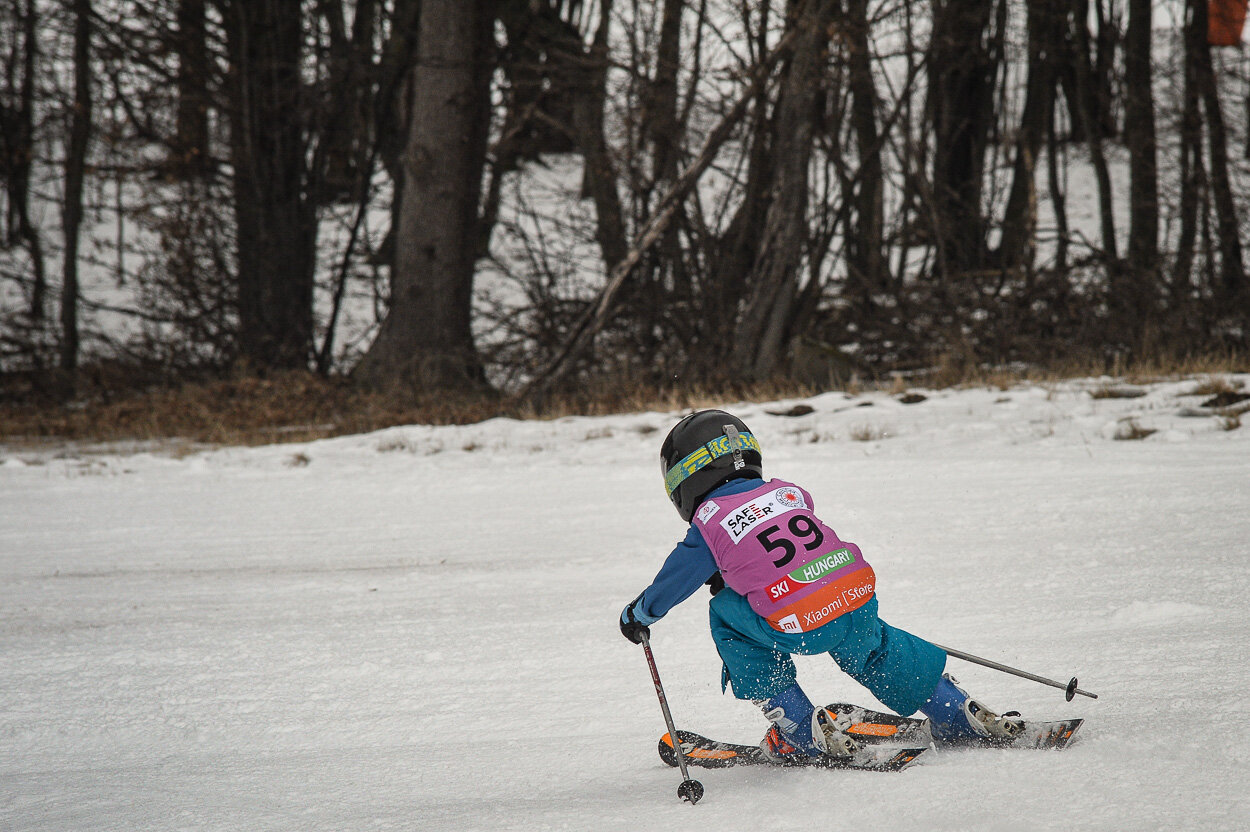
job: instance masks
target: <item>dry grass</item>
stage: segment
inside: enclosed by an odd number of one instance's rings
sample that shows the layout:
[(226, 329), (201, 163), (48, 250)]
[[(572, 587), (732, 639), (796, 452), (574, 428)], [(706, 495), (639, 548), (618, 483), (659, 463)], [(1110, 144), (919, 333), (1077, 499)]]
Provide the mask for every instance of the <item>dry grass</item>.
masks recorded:
[(1145, 427), (1139, 424), (1135, 418), (1129, 418), (1120, 421), (1116, 429), (1114, 436), (1114, 440), (1134, 441), (1144, 439), (1156, 433), (1158, 429)]
[(870, 442), (888, 438), (889, 432), (884, 428), (873, 425), (865, 424), (853, 427), (850, 432), (850, 440), (858, 442)]
[(263, 378), (243, 377), (127, 391), (95, 390), (66, 403), (43, 397), (0, 397), (0, 441), (11, 445), (42, 444), (52, 441), (152, 441), (176, 438), (194, 443), (245, 445), (298, 442), (410, 424), (468, 424), (499, 416), (534, 419), (656, 410), (667, 411), (729, 405), (741, 401), (813, 395), (817, 391), (797, 385), (778, 384), (736, 388), (722, 393), (692, 390), (653, 390), (633, 383), (583, 387), (573, 394), (552, 397), (543, 403), (521, 402), (498, 395), (480, 394), (419, 396), (365, 391), (342, 379), (327, 379), (308, 373), (288, 373)]
[(1233, 353), (1219, 353), (1177, 357), (1162, 355), (1135, 361), (1109, 360), (1099, 356), (1075, 353), (1056, 357), (1045, 365), (998, 367), (975, 366), (957, 356), (944, 355), (937, 358), (933, 369), (914, 378), (917, 383), (936, 388), (978, 386), (1005, 390), (1021, 383), (1047, 384), (1077, 378), (1093, 378), (1108, 376), (1119, 380), (1115, 387), (1128, 388), (1139, 385), (1197, 377), (1207, 377), (1216, 385), (1220, 377), (1232, 373), (1250, 373), (1250, 358)]
[(458, 401), (448, 397), (420, 402), (361, 392), (343, 380), (329, 380), (301, 372), (261, 379), (249, 377), (157, 388), (107, 396), (97, 394), (65, 404), (51, 402), (0, 404), (0, 441), (13, 442), (59, 439), (95, 441), (165, 439), (175, 437), (202, 443), (247, 445), (302, 441), (415, 422), (438, 423), (473, 420), (487, 415), (485, 402)]
[[(13, 445), (68, 441), (160, 441), (176, 439), (194, 443), (251, 445), (302, 441), (408, 424), (467, 424), (498, 416), (528, 419), (650, 411), (668, 412), (710, 407), (731, 407), (740, 402), (800, 398), (827, 391), (797, 382), (658, 387), (617, 379), (605, 379), (540, 403), (522, 402), (496, 395), (397, 395), (363, 391), (344, 379), (327, 379), (308, 373), (279, 374), (263, 378), (244, 376), (175, 385), (129, 386), (115, 372), (106, 379), (84, 374), (77, 399), (38, 396), (9, 377), (0, 376), (0, 442)], [(853, 379), (843, 389), (853, 395), (868, 389), (902, 393), (912, 384), (925, 387), (976, 386), (1004, 389), (1023, 383), (1044, 383), (1103, 374), (1105, 370), (1073, 363), (1051, 368), (986, 369), (947, 359), (925, 374), (895, 374), (880, 381)], [(1229, 356), (1129, 368), (1122, 377), (1127, 385), (1165, 378), (1202, 377), (1201, 389), (1219, 392), (1232, 384), (1221, 376), (1246, 369), (1247, 364)]]
[(1196, 385), (1188, 394), (1192, 395), (1209, 396), (1239, 392), (1243, 386), (1240, 380), (1231, 379), (1223, 375), (1212, 375), (1205, 378)]
[(1089, 392), (1090, 396), (1095, 399), (1130, 399), (1144, 397), (1146, 393), (1145, 389), (1114, 384), (1103, 384)]

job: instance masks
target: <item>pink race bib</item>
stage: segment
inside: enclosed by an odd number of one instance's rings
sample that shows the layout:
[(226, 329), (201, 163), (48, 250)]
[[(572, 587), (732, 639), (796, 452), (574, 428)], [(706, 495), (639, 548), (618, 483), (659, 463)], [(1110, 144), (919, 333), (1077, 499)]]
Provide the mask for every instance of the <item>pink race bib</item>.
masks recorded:
[(811, 495), (794, 484), (773, 479), (747, 492), (709, 499), (700, 507), (694, 521), (712, 552), (727, 586), (747, 598), (754, 610), (781, 632), (807, 632), (861, 606), (874, 596), (875, 575), (855, 544), (843, 541), (813, 513)]

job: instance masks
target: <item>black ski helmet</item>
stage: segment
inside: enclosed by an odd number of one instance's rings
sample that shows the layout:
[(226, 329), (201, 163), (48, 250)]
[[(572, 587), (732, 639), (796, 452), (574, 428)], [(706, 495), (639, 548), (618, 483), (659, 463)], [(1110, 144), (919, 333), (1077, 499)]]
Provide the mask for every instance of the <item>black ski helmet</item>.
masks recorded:
[(706, 495), (720, 485), (732, 479), (748, 477), (762, 477), (762, 457), (758, 441), (740, 419), (722, 410), (702, 410), (686, 416), (669, 433), (661, 446), (660, 457), (666, 492), (683, 520), (690, 521), (696, 508)]

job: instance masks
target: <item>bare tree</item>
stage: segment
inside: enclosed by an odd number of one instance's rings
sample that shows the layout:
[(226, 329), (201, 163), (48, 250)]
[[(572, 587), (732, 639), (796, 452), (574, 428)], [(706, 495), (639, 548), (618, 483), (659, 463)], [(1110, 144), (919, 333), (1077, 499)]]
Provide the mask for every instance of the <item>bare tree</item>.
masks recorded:
[[(1153, 38), (1147, 0), (936, 0), (931, 5), (872, 0), (461, 0), (114, 0), (18, 0), (0, 6), (0, 298), (0, 356), (8, 367), (76, 366), (106, 352), (150, 366), (223, 370), (237, 360), (258, 372), (311, 365), (327, 375), (363, 353), (356, 376), (372, 386), (487, 391), (487, 381), (571, 390), (604, 371), (659, 385), (694, 378), (769, 379), (795, 370), (798, 350), (807, 379), (835, 375), (811, 362), (855, 362), (861, 372), (921, 365), (943, 351), (973, 360), (1044, 360), (1058, 342), (1095, 350), (1160, 349), (1182, 334), (1189, 349), (1237, 342), (1247, 294), (1239, 223), (1249, 206), (1226, 146), (1242, 137), (1221, 106), (1199, 0), (1187, 0), (1185, 91), (1153, 81), (1172, 41)], [(138, 300), (125, 310), (142, 331), (119, 340), (92, 328), (104, 273)], [(1130, 166), (1127, 250), (1115, 229), (1115, 168), (1109, 161), (1121, 118)], [(1093, 172), (1098, 200), (1093, 233), (1064, 207), (1073, 165)], [(1163, 225), (1160, 191), (1179, 167), (1178, 234)], [(473, 297), (478, 268), (518, 282), (495, 295)], [(1044, 153), (1056, 237), (1051, 237), (1035, 178)], [(1028, 65), (1018, 55), (1026, 20)]]
[(313, 329), (312, 302), (317, 231), (316, 208), (308, 192), (305, 174), (306, 114), (301, 73), (303, 34), (300, 0), (222, 0), (230, 65), (229, 112), (237, 236), (239, 340), (240, 357), (253, 368), (306, 368), (311, 353)]
[(1073, 92), (1075, 101), (1074, 111), (1080, 132), (1084, 136), (1098, 188), (1100, 228), (1100, 240), (1107, 268), (1118, 268), (1117, 238), (1114, 220), (1112, 184), (1103, 144), (1103, 124), (1100, 118), (1100, 95), (1090, 55), (1091, 47), (1088, 22), (1089, 10), (1088, 0), (1078, 0), (1074, 3), (1069, 23), (1071, 33), (1075, 80)]
[(208, 45), (207, 0), (178, 0), (176, 15), (177, 30), (173, 38), (178, 57), (176, 81), (177, 96), (175, 132), (171, 140), (170, 166), (175, 173), (185, 176), (197, 176), (205, 174), (211, 167), (209, 117), (212, 102), (208, 86), (213, 76)]
[(1126, 326), (1132, 340), (1139, 343), (1154, 315), (1159, 259), (1159, 189), (1154, 99), (1151, 86), (1153, 75), (1151, 56), (1153, 14), (1151, 0), (1129, 0), (1129, 19), (1125, 48), (1125, 136), (1130, 158), (1130, 224), (1126, 267), (1120, 275), (1113, 272), (1113, 300), (1121, 311), (1121, 323)]
[(1174, 309), (1182, 315), (1186, 312), (1192, 289), (1192, 275), (1197, 235), (1202, 183), (1205, 179), (1202, 145), (1203, 134), (1199, 72), (1200, 53), (1207, 48), (1206, 5), (1200, 0), (1187, 1), (1183, 36), (1184, 54), (1183, 108), (1180, 122), (1179, 151), (1180, 195), (1178, 210), (1179, 232), (1170, 288), (1171, 302)]
[(564, 87), (572, 101), (571, 133), (584, 159), (583, 190), (592, 200), (596, 209), (596, 237), (601, 249), (604, 263), (608, 272), (626, 257), (628, 250), (623, 207), (617, 187), (617, 168), (610, 152), (605, 129), (604, 112), (607, 105), (608, 40), (613, 6), (612, 0), (601, 0), (600, 21), (586, 55), (581, 55), (580, 40), (574, 54), (572, 37), (565, 37), (562, 55), (576, 60), (562, 62), (567, 80), (556, 88)]
[(855, 220), (847, 239), (848, 292), (862, 312), (870, 311), (877, 297), (887, 288), (888, 272), (884, 246), (885, 217), (884, 212), (885, 185), (882, 155), (882, 144), (877, 121), (880, 102), (872, 72), (871, 36), (867, 0), (849, 0), (845, 22), (847, 43), (848, 79), (852, 98), (851, 117), (854, 128), (859, 165), (855, 188)]
[(486, 156), (495, 5), (487, 0), (423, 0), (417, 62), (407, 78), (411, 123), (402, 157), (403, 185), (398, 212), (389, 311), (373, 344), (354, 373), (361, 383), (379, 387), (405, 387), (413, 390), (474, 388), (485, 383), (471, 328), (471, 299), (476, 259), (481, 185)]
[(74, 0), (74, 93), (65, 162), (65, 190), (62, 207), (62, 221), (64, 232), (64, 245), (60, 318), (62, 330), (61, 356), (60, 365), (63, 370), (72, 371), (78, 367), (80, 340), (78, 320), (79, 288), (79, 255), (80, 233), (83, 216), (83, 194), (87, 155), (92, 133), (92, 76), (91, 65), (92, 9), (90, 0)]
[(1015, 133), (1013, 178), (1004, 214), (999, 261), (1004, 269), (1024, 269), (1027, 282), (1031, 283), (1036, 241), (1037, 219), (1036, 166), (1042, 143), (1052, 124), (1058, 79), (1057, 66), (1062, 53), (1064, 4), (1058, 0), (1040, 0), (1028, 4), (1028, 59), (1024, 106), (1019, 126)]
[(928, 206), (937, 244), (937, 265), (945, 281), (962, 274), (984, 266), (986, 223), (982, 203), (987, 145), (994, 119), (993, 96), (1003, 34), (1001, 21), (993, 27), (995, 0), (947, 0), (935, 4), (929, 61), (928, 113), (932, 131), (932, 204)]
[(15, 2), (7, 11), (0, 11), (0, 21), (10, 22), (13, 39), (6, 44), (9, 48), (3, 58), (4, 70), (0, 75), (0, 171), (7, 200), (7, 209), (4, 219), (4, 233), (0, 235), (0, 249), (18, 242), (25, 244), (30, 261), (31, 283), (28, 317), (33, 327), (41, 325), (44, 318), (48, 285), (42, 235), (31, 219), (31, 176), (35, 153), (34, 113), (36, 104), (36, 65), (39, 54), (39, 15), (34, 0), (27, 0), (20, 9)]
[(801, 264), (807, 252), (808, 225), (809, 165), (813, 148), (815, 103), (822, 87), (828, 53), (829, 33), (840, 11), (840, 4), (831, 0), (798, 1), (791, 5), (787, 23), (799, 33), (786, 64), (775, 114), (770, 202), (764, 221), (762, 240), (748, 279), (751, 289), (737, 327), (737, 342), (733, 358), (747, 378), (766, 379), (780, 368), (796, 308)]
[[(771, 199), (771, 170), (773, 126), (773, 92), (767, 85), (758, 84), (751, 97), (742, 99), (747, 123), (743, 140), (745, 173), (739, 187), (741, 198), (723, 229), (706, 229), (701, 236), (712, 241), (706, 253), (708, 264), (707, 289), (701, 298), (701, 319), (709, 323), (698, 331), (703, 350), (689, 358), (690, 369), (709, 375), (723, 373), (723, 355), (732, 354), (737, 337), (736, 327), (724, 326), (725, 321), (736, 321), (748, 287), (748, 276), (756, 260), (762, 237), (761, 231)], [(762, 3), (751, 43), (758, 68), (764, 56), (770, 54), (769, 31), (772, 26), (771, 3)], [(744, 5), (744, 28), (751, 32), (750, 17)], [(776, 48), (771, 49), (775, 60), (784, 54)]]
[[(1202, 42), (1194, 56), (1195, 78), (1205, 112), (1210, 162), (1210, 176), (1215, 217), (1219, 232), (1220, 280), (1216, 293), (1221, 302), (1233, 305), (1250, 299), (1246, 294), (1245, 277), (1237, 207), (1233, 197), (1229, 171), (1226, 129), (1209, 46)], [(1195, 0), (1190, 0), (1193, 27), (1206, 31), (1207, 6)]]

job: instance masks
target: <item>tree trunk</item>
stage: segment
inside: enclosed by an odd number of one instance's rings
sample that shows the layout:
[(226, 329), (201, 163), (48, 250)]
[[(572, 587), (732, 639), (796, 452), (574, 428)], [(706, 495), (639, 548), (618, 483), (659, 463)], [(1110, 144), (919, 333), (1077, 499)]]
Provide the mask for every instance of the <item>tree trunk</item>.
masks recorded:
[(1056, 130), (1056, 120), (1053, 116), (1048, 119), (1047, 133), (1048, 155), (1048, 181), (1055, 220), (1057, 238), (1053, 270), (1058, 274), (1065, 275), (1068, 270), (1068, 255), (1071, 236), (1066, 206), (1066, 195), (1063, 190), (1060, 171), (1067, 168), (1066, 155), (1061, 162), (1061, 154), (1066, 154), (1065, 145), (1060, 142)]
[(404, 174), (401, 159), (411, 125), (411, 97), (409, 87), (418, 55), (422, 0), (395, 0), (389, 22), (389, 35), (381, 51), (374, 74), (377, 80), (373, 100), (375, 153), (387, 172), (392, 189), (390, 209), (390, 228), (375, 257), (378, 262), (393, 263), (400, 208), (403, 203)]
[(1098, 188), (1101, 243), (1109, 270), (1118, 268), (1118, 247), (1114, 218), (1113, 195), (1109, 169), (1103, 149), (1103, 134), (1098, 118), (1097, 96), (1090, 54), (1090, 41), (1088, 23), (1088, 0), (1077, 0), (1071, 20), (1071, 28), (1074, 54), (1076, 111), (1081, 121), (1082, 128)]
[(678, 174), (678, 151), (680, 147), (678, 112), (678, 77), (681, 61), (681, 22), (686, 0), (664, 0), (662, 13), (660, 38), (657, 50), (654, 78), (646, 88), (646, 101), (644, 111), (648, 117), (645, 128), (652, 147), (652, 179), (662, 186), (675, 180)]
[(178, 97), (177, 103), (175, 135), (172, 142), (170, 165), (172, 170), (181, 175), (197, 175), (207, 172), (211, 163), (209, 143), (209, 96), (208, 87), (212, 70), (207, 43), (206, 0), (179, 0), (177, 8), (177, 31), (175, 42), (178, 58), (176, 85)]
[[(1209, 45), (1203, 43), (1197, 52), (1195, 67), (1206, 118), (1210, 166), (1210, 179), (1219, 239), (1220, 266), (1217, 296), (1223, 303), (1234, 305), (1240, 300), (1244, 300), (1245, 277), (1237, 209), (1230, 182), (1227, 147), (1227, 137)], [(1207, 30), (1208, 7), (1204, 3), (1191, 0), (1197, 8), (1193, 9), (1195, 25)]]
[(1182, 310), (1190, 291), (1195, 246), (1198, 230), (1199, 185), (1203, 170), (1202, 147), (1201, 94), (1199, 90), (1198, 69), (1199, 53), (1206, 48), (1206, 0), (1187, 0), (1184, 27), (1184, 57), (1183, 109), (1181, 118), (1179, 142), (1180, 192), (1178, 218), (1180, 227), (1175, 261), (1170, 288), (1174, 313)]
[(1037, 221), (1036, 167), (1038, 154), (1053, 117), (1061, 36), (1057, 24), (1063, 20), (1062, 8), (1058, 0), (1037, 0), (1028, 4), (1028, 63), (1025, 105), (1015, 140), (1015, 155), (1012, 183), (1005, 211), (1000, 248), (1000, 263), (1003, 269), (1023, 268), (1031, 274), (1034, 263)]
[(611, 0), (604, 0), (600, 20), (587, 62), (586, 84), (573, 90), (573, 132), (584, 159), (583, 189), (591, 197), (596, 209), (596, 237), (608, 273), (624, 259), (628, 251), (623, 209), (617, 187), (617, 175), (604, 130), (604, 114), (607, 99), (606, 78), (609, 63), (608, 42), (612, 4)]
[[(31, 262), (32, 283), (27, 317), (36, 328), (44, 322), (48, 285), (42, 236), (31, 220), (30, 213), (31, 173), (35, 153), (34, 140), (34, 118), (36, 95), (36, 66), (39, 53), (38, 26), (39, 17), (33, 0), (27, 0), (24, 11), (13, 8), (15, 28), (19, 25), (22, 33), (19, 58), (15, 58), (8, 73), (1, 81), (2, 98), (16, 102), (12, 107), (0, 106), (0, 174), (3, 178), (9, 208), (0, 237), (0, 245), (5, 246), (16, 240), (24, 240)], [(19, 64), (21, 68), (19, 81), (15, 70)]]
[[(650, 145), (652, 157), (651, 180), (647, 190), (663, 194), (678, 176), (683, 126), (679, 116), (678, 101), (678, 76), (681, 68), (682, 18), (687, 0), (664, 0), (653, 80), (645, 88), (644, 111), (648, 117), (645, 129)], [(659, 275), (671, 274), (672, 292), (664, 290), (668, 287), (658, 286), (652, 291), (648, 319), (641, 322), (651, 333), (657, 330), (673, 299), (688, 300), (693, 290), (690, 277), (685, 268), (681, 243), (684, 214), (680, 210), (657, 248), (651, 270)]]
[(1114, 300), (1134, 342), (1139, 342), (1154, 314), (1154, 296), (1159, 262), (1158, 233), (1159, 220), (1157, 154), (1152, 81), (1151, 47), (1152, 39), (1152, 0), (1130, 0), (1125, 53), (1125, 136), (1130, 158), (1130, 222), (1127, 269), (1120, 284), (1113, 287)]
[(313, 322), (312, 307), (317, 225), (315, 212), (306, 195), (304, 119), (300, 70), (302, 41), (300, 0), (231, 0), (225, 12), (227, 44), (231, 62), (231, 139), (238, 246), (239, 353), (242, 360), (254, 369), (307, 367), (312, 347)]
[(71, 372), (78, 368), (80, 340), (78, 316), (79, 289), (78, 258), (81, 226), (83, 217), (83, 195), (87, 153), (92, 131), (91, 50), (90, 46), (92, 9), (90, 0), (74, 0), (74, 69), (75, 85), (73, 111), (65, 165), (65, 192), (62, 212), (64, 236), (64, 255), (60, 321), (62, 329), (61, 369)]
[(851, 120), (855, 134), (859, 166), (858, 187), (854, 197), (855, 220), (846, 242), (849, 293), (853, 302), (867, 315), (873, 309), (877, 296), (885, 290), (888, 282), (887, 265), (884, 254), (884, 181), (880, 139), (877, 121), (879, 100), (872, 72), (870, 27), (867, 0), (850, 0), (847, 7), (848, 79), (851, 95)]
[[(736, 327), (723, 325), (727, 321), (736, 321), (747, 284), (747, 277), (757, 255), (770, 199), (769, 185), (773, 160), (767, 87), (762, 85), (752, 101), (748, 131), (747, 170), (742, 199), (727, 227), (711, 250), (708, 285), (700, 298), (705, 323), (699, 327), (703, 347), (692, 369), (706, 376), (725, 375), (724, 356), (731, 353), (737, 340)], [(756, 51), (759, 58), (770, 53), (767, 44), (769, 3), (762, 6)]]
[[(421, 0), (396, 0), (390, 17), (389, 36), (379, 55), (376, 70), (377, 86), (372, 109), (374, 113), (374, 130), (373, 139), (377, 144), (377, 154), (390, 173), (397, 189), (402, 185), (402, 172), (399, 158), (406, 143), (407, 128), (411, 120), (404, 110), (405, 96), (402, 91), (406, 80), (411, 78), (419, 47)], [(395, 202), (401, 201), (397, 192)]]
[(495, 62), (492, 55), (493, 3), (488, 0), (426, 0), (422, 3), (417, 62), (410, 75), (411, 125), (401, 159), (403, 186), (398, 213), (389, 310), (376, 339), (356, 370), (356, 379), (367, 386), (441, 390), (468, 389), (484, 386), (484, 375), (471, 330), (472, 290), (476, 259), (479, 205), (490, 113), (489, 83)]
[(796, 5), (796, 13), (788, 23), (798, 30), (775, 112), (773, 155), (775, 166), (771, 187), (771, 200), (764, 223), (762, 242), (750, 275), (751, 292), (739, 322), (733, 364), (747, 378), (759, 380), (773, 375), (781, 365), (798, 290), (799, 268), (807, 248), (808, 229), (807, 216), (810, 160), (815, 129), (816, 97), (823, 84), (830, 30), (840, 10), (840, 3), (830, 0), (810, 0)]
[[(1121, 39), (1120, 21), (1122, 15), (1116, 11), (1116, 0), (1095, 0), (1094, 11), (1097, 25), (1094, 45), (1095, 51), (1091, 66), (1091, 105), (1099, 138), (1108, 139), (1118, 135), (1113, 109), (1116, 68), (1116, 52)], [(1084, 6), (1084, 16), (1078, 18), (1088, 33), (1088, 0), (1077, 0), (1078, 4)]]
[(346, 29), (344, 0), (319, 0), (319, 17), (324, 20), (328, 38), (324, 104), (320, 111), (316, 131), (318, 140), (312, 168), (310, 190), (315, 205), (358, 200), (361, 189), (368, 187), (362, 175), (369, 159), (373, 115), (369, 99), (376, 24), (379, 15), (378, 0), (356, 0), (350, 32)]
[(935, 6), (929, 72), (929, 115), (933, 136), (933, 200), (932, 213), (938, 245), (938, 268), (945, 279), (982, 268), (985, 251), (986, 224), (982, 209), (983, 179), (985, 154), (994, 117), (992, 97), (997, 64), (993, 51), (986, 45), (995, 0), (950, 0)]

